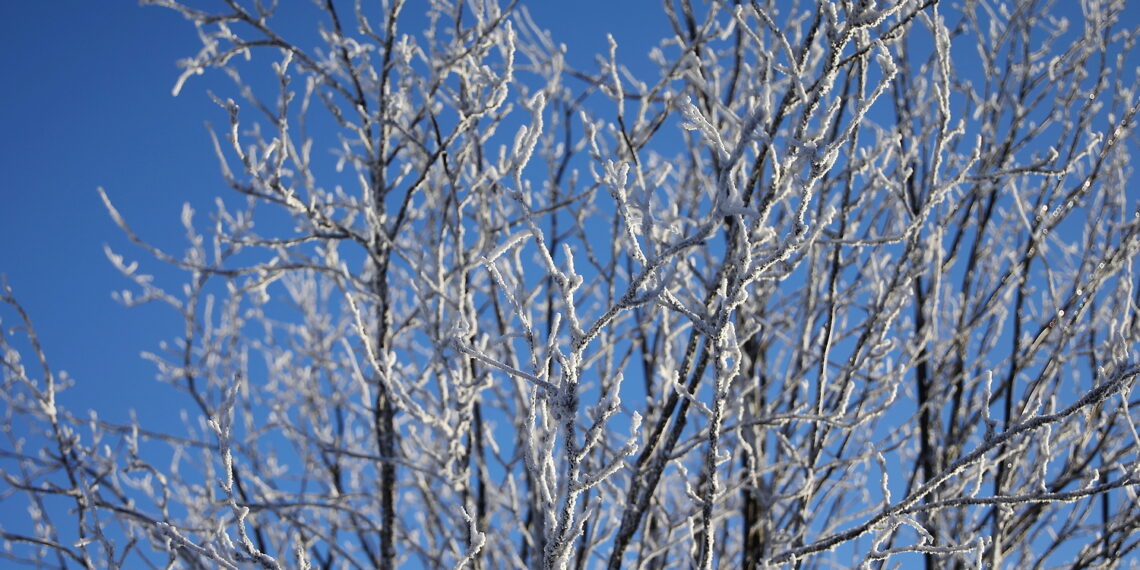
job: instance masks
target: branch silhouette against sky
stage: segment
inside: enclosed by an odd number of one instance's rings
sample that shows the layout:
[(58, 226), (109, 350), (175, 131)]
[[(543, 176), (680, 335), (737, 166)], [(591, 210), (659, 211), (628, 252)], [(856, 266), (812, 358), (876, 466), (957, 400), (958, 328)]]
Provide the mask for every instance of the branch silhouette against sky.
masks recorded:
[(661, 2), (143, 0), (142, 5), (14, 3), (1, 7), (10, 105), (5, 105), (0, 309), (4, 429), (0, 451), (0, 526), (5, 564), (49, 568), (499, 568), (846, 567), (1007, 568), (1128, 566), (1140, 557), (1138, 433), (1140, 193), (1133, 189), (1140, 13), (1125, 2), (880, 0)]

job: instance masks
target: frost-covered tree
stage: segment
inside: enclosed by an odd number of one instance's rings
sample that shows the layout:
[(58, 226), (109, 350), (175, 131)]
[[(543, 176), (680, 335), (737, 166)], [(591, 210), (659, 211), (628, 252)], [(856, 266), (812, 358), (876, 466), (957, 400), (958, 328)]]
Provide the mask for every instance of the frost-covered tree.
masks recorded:
[(107, 422), (55, 404), (60, 381), (11, 290), (4, 290), (3, 391), (5, 431), (2, 509), (29, 509), (31, 534), (4, 530), (5, 558), (44, 567), (299, 568), (907, 567), (1109, 567), (1138, 554), (1140, 519), (1137, 408), (1140, 215), (1129, 161), (1140, 98), (1132, 53), (1138, 30), (1120, 1), (972, 0), (664, 1), (672, 31), (650, 53), (656, 69), (627, 67), (619, 29), (592, 68), (572, 68), (557, 38), (535, 26), (522, 1), (296, 2), (147, 0), (179, 12), (197, 28), (203, 47), (183, 67), (174, 92), (202, 73), (229, 76), (233, 92), (215, 94), (223, 122), (213, 138), (228, 192), (206, 224), (185, 209), (186, 254), (163, 252), (135, 234), (104, 193), (108, 212), (145, 254), (185, 271), (185, 287), (164, 291), (121, 251), (108, 256), (134, 284), (124, 303), (166, 303), (186, 321), (176, 339), (150, 355), (161, 379), (185, 392), (185, 428), (173, 433)]

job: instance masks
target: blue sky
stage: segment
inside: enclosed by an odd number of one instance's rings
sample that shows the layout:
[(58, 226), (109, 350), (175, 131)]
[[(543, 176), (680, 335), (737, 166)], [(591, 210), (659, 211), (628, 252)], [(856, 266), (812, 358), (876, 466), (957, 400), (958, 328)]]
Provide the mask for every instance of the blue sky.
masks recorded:
[(164, 245), (177, 245), (177, 216), (183, 200), (202, 201), (219, 188), (202, 127), (213, 105), (194, 92), (175, 99), (169, 93), (177, 59), (194, 50), (195, 30), (174, 13), (155, 8), (141, 8), (134, 2), (6, 2), (0, 9), (3, 67), (8, 74), (0, 120), (3, 136), (0, 172), (4, 206), (0, 211), (0, 270), (31, 315), (55, 368), (68, 370), (79, 382), (60, 399), (71, 408), (97, 407), (110, 419), (125, 419), (128, 406), (143, 410), (162, 393), (152, 380), (152, 367), (138, 358), (139, 353), (170, 333), (173, 315), (156, 307), (128, 310), (112, 300), (109, 292), (127, 285), (104, 257), (104, 243), (124, 252), (127, 243), (101, 206), (96, 188), (103, 185), (140, 233)]

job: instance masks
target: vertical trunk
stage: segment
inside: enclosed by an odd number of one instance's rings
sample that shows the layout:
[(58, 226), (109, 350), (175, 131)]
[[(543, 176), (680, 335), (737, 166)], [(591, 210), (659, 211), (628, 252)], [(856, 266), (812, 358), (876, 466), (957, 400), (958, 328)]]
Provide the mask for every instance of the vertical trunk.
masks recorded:
[(378, 454), (381, 459), (380, 472), (380, 501), (381, 511), (380, 546), (380, 568), (393, 568), (396, 556), (394, 540), (396, 520), (394, 503), (395, 499), (396, 475), (394, 460), (397, 454), (394, 421), (395, 409), (389, 387), (389, 371), (384, 364), (389, 346), (389, 330), (390, 316), (387, 274), (388, 249), (384, 247), (381, 256), (382, 263), (377, 267), (377, 275), (374, 282), (374, 292), (378, 298), (377, 313), (376, 353), (381, 369), (377, 371), (379, 378), (373, 412)]

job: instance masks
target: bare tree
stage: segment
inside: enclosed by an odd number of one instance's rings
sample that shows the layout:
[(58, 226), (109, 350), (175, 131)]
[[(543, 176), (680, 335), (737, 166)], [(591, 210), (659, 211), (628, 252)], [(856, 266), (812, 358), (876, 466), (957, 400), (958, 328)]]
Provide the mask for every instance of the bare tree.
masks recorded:
[[(120, 294), (127, 304), (166, 302), (186, 320), (178, 339), (151, 355), (161, 378), (188, 395), (184, 432), (168, 433), (84, 418), (54, 404), (61, 383), (11, 290), (3, 292), (11, 323), (3, 335), (5, 425), (29, 426), (30, 441), (6, 431), (3, 504), (30, 506), (35, 533), (4, 532), (7, 559), (44, 567), (309, 568), (477, 567), (482, 568), (850, 567), (924, 563), (932, 567), (1113, 566), (1136, 554), (1140, 524), (1137, 406), (1140, 216), (1129, 163), (1140, 100), (1129, 58), (1138, 34), (1121, 1), (1088, 0), (1066, 21), (1050, 1), (914, 0), (663, 2), (672, 30), (650, 54), (659, 69), (648, 78), (619, 63), (628, 55), (615, 38), (592, 70), (572, 68), (555, 38), (535, 25), (520, 2), (316, 2), (319, 35), (291, 28), (297, 3), (148, 0), (179, 12), (199, 29), (203, 49), (185, 61), (175, 92), (193, 75), (221, 71), (234, 81), (233, 96), (215, 95), (229, 122), (214, 138), (224, 180), (233, 191), (201, 233), (188, 206), (182, 218), (191, 247), (181, 256), (150, 247), (102, 195), (113, 218), (149, 255), (186, 271), (186, 287), (168, 292), (114, 251), (107, 254), (136, 287)], [(407, 13), (426, 10), (425, 27), (401, 28)]]

